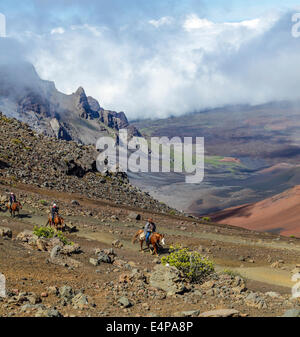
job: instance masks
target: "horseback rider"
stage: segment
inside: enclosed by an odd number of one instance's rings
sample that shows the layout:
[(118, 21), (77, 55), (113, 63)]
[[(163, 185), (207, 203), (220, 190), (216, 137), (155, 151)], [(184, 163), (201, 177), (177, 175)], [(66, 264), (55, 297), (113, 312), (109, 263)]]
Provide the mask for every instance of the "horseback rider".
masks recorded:
[(9, 200), (10, 206), (11, 207), (13, 203), (17, 202), (17, 200), (15, 195), (12, 191), (10, 194)]
[(53, 203), (52, 207), (51, 208), (52, 221), (54, 224), (54, 220), (56, 214), (58, 216), (59, 211), (59, 207), (55, 204), (57, 203)]
[(155, 223), (154, 223), (152, 218), (149, 218), (148, 221), (145, 226), (144, 231), (146, 243), (149, 244), (150, 235), (155, 232), (156, 232), (156, 227)]

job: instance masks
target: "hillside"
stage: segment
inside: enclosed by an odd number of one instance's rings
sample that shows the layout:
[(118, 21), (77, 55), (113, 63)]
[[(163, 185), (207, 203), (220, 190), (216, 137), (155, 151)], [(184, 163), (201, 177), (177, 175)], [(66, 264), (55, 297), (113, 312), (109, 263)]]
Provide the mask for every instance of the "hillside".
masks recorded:
[(92, 198), (99, 198), (112, 201), (117, 204), (136, 206), (155, 211), (171, 212), (170, 208), (154, 199), (147, 194), (142, 192), (130, 184), (126, 175), (121, 173), (101, 175), (97, 170), (96, 165), (96, 159), (98, 154), (94, 146), (84, 146), (71, 141), (64, 141), (42, 135), (32, 131), (28, 125), (15, 119), (8, 118), (0, 113), (0, 132), (1, 136), (0, 153), (0, 176), (1, 180), (13, 185), (17, 183), (28, 184), (55, 190), (75, 193), (79, 193)]
[(258, 231), (265, 231), (287, 236), (295, 236), (300, 237), (300, 186), (296, 186), (284, 192), (256, 203), (243, 205), (227, 209), (212, 215), (213, 220), (221, 224), (228, 224)]
[[(95, 317), (120, 316), (145, 316), (154, 317), (177, 316), (181, 317), (200, 316), (266, 316), (299, 315), (299, 304), (297, 299), (291, 299), (291, 273), (296, 273), (300, 250), (300, 240), (295, 238), (291, 239), (268, 233), (261, 233), (240, 228), (217, 224), (183, 216), (130, 185), (126, 175), (100, 174), (95, 170), (95, 156), (94, 147), (50, 138), (34, 132), (24, 123), (0, 115), (0, 269), (6, 280), (7, 297), (0, 299), (0, 316), (53, 317), (91, 316)], [(169, 254), (169, 247), (179, 244), (206, 257), (216, 266), (213, 274), (198, 283), (191, 283), (178, 272), (161, 264), (160, 258)], [(160, 249), (160, 257), (153, 257), (147, 249), (142, 252), (132, 242), (133, 235), (142, 228), (149, 217), (153, 217), (157, 225), (157, 231), (165, 235), (166, 245)], [(35, 226), (44, 226), (47, 220), (49, 208), (54, 199), (57, 203), (69, 231), (63, 232), (64, 237), (40, 238), (32, 232)], [(19, 218), (11, 217), (5, 206), (10, 191), (14, 191), (23, 205)]]

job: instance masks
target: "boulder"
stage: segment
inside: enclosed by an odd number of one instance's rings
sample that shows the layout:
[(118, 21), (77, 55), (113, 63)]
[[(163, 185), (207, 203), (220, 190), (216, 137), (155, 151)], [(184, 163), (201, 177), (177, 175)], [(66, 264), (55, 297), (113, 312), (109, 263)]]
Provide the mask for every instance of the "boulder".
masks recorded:
[(75, 309), (82, 309), (88, 305), (88, 300), (87, 296), (82, 293), (80, 293), (78, 294), (72, 298), (72, 305), (73, 305)]
[(170, 295), (179, 294), (183, 293), (186, 289), (183, 283), (180, 272), (174, 267), (171, 266), (157, 265), (154, 268), (154, 272), (151, 274), (149, 282), (150, 282), (150, 286), (159, 289), (164, 290), (170, 297)]
[(90, 264), (95, 265), (93, 266), (97, 266), (101, 263), (97, 260), (99, 259), (94, 258), (90, 258), (89, 260)]
[(116, 240), (112, 242), (112, 245), (117, 248), (122, 248), (123, 246), (123, 244), (118, 240)]
[(57, 246), (53, 247), (53, 249), (52, 249), (50, 254), (50, 258), (53, 259), (57, 258), (60, 254), (61, 248), (58, 244)]
[(24, 230), (24, 231), (19, 233), (16, 238), (16, 239), (25, 243), (27, 243), (31, 240), (35, 241), (39, 238), (37, 236), (33, 234), (33, 231), (28, 230)]
[(12, 238), (12, 230), (10, 228), (6, 227), (0, 227), (0, 237)]
[(216, 310), (205, 312), (199, 315), (199, 317), (239, 317), (241, 316), (239, 312), (237, 310), (231, 309), (218, 309), (220, 310)]
[(78, 244), (75, 244), (71, 245), (67, 245), (63, 247), (62, 246), (61, 253), (65, 255), (78, 254), (81, 252), (80, 246)]
[(112, 261), (109, 255), (105, 254), (104, 252), (100, 252), (98, 255), (98, 260), (99, 262), (110, 263), (108, 264), (112, 263)]
[(132, 304), (128, 299), (127, 297), (122, 297), (118, 299), (118, 302), (122, 307), (127, 308), (131, 307), (132, 305)]
[(40, 239), (36, 240), (36, 245), (38, 249), (38, 250), (42, 251), (46, 251), (48, 250), (47, 247), (48, 245), (46, 240), (39, 238)]
[(73, 289), (69, 286), (62, 286), (59, 290), (59, 294), (61, 298), (65, 299), (67, 302), (71, 301), (74, 296), (74, 294)]
[(54, 309), (45, 310), (41, 308), (42, 309), (39, 309), (35, 316), (36, 317), (63, 317), (61, 313), (58, 310)]
[(196, 317), (200, 314), (200, 310), (193, 310), (189, 311), (184, 311), (180, 313), (180, 316), (187, 317)]
[(130, 213), (128, 217), (131, 219), (139, 221), (141, 220), (141, 215), (137, 213), (131, 212), (133, 213)]

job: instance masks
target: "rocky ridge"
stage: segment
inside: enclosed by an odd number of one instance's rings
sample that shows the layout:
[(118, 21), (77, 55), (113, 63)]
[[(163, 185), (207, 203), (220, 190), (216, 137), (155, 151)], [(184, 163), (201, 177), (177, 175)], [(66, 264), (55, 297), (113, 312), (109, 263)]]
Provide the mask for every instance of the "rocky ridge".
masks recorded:
[(11, 184), (20, 183), (34, 185), (40, 187), (73, 193), (79, 193), (91, 198), (98, 198), (112, 201), (119, 205), (125, 205), (164, 212), (171, 212), (170, 208), (150, 197), (148, 193), (144, 193), (130, 184), (127, 175), (123, 173), (110, 173), (102, 174), (97, 171), (96, 164), (96, 159), (98, 154), (95, 147), (81, 145), (71, 141), (64, 141), (50, 138), (32, 131), (28, 125), (15, 119), (8, 118), (0, 113), (0, 131), (2, 138), (0, 149), (0, 177)]
[[(62, 93), (57, 90), (54, 83), (49, 81), (41, 80), (33, 66), (27, 63), (10, 66), (0, 67), (0, 108), (7, 116), (16, 118), (27, 123), (35, 130), (46, 135), (65, 140), (72, 140), (84, 144), (95, 144), (99, 137), (110, 135), (116, 136), (116, 133), (122, 128), (126, 128), (131, 136), (140, 136), (139, 131), (135, 127), (130, 125), (124, 112), (115, 112), (102, 108), (97, 100), (92, 97), (88, 97), (82, 87), (72, 94), (68, 95)], [(22, 78), (19, 74), (23, 74)]]

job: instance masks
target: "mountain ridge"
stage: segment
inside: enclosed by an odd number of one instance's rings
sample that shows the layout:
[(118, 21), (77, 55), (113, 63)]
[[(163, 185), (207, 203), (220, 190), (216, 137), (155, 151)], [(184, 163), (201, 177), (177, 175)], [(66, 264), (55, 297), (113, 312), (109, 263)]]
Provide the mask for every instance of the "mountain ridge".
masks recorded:
[(130, 125), (124, 112), (118, 112), (107, 110), (101, 107), (98, 101), (91, 96), (87, 96), (84, 89), (80, 86), (73, 94), (67, 95), (57, 90), (54, 82), (42, 80), (38, 75), (34, 67), (29, 62), (20, 64), (0, 67), (0, 110), (9, 117), (14, 117), (29, 124), (35, 130), (49, 136), (65, 140), (73, 140), (79, 143), (86, 144), (95, 144), (99, 137), (111, 135), (115, 137), (120, 128), (127, 128), (130, 136), (140, 136), (139, 131), (134, 126)]

